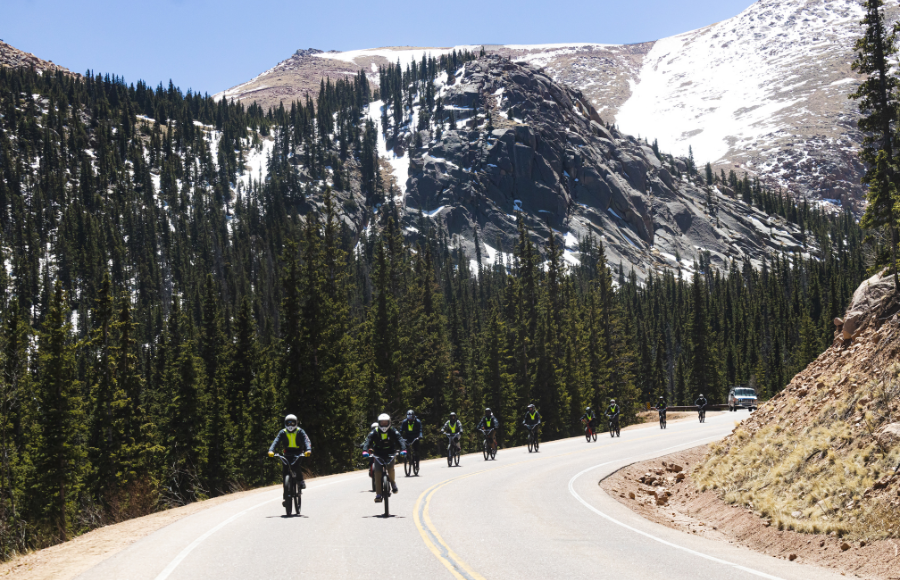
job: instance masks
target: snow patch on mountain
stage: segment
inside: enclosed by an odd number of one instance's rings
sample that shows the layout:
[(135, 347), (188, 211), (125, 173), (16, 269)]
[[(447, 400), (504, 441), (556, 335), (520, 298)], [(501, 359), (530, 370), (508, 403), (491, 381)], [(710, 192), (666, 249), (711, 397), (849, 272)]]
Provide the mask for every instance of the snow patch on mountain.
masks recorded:
[(773, 142), (779, 132), (792, 130), (793, 118), (816, 114), (804, 105), (836, 86), (843, 94), (856, 79), (843, 74), (834, 82), (831, 78), (832, 71), (822, 66), (834, 53), (847, 53), (861, 30), (862, 8), (853, 0), (760, 0), (736, 17), (708, 27), (657, 41), (645, 58), (637, 83), (632, 85), (632, 95), (619, 110), (616, 121), (625, 132), (659, 139), (661, 149), (685, 156), (690, 146), (699, 162), (722, 160), (731, 152), (752, 148), (758, 150)]

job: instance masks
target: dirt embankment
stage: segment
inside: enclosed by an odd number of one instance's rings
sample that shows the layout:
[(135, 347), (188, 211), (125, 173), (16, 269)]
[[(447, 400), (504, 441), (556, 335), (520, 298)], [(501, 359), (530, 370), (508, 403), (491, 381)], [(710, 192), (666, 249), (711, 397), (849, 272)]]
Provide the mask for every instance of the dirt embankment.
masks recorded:
[(829, 567), (844, 573), (879, 580), (895, 580), (900, 578), (900, 540), (893, 538), (870, 542), (841, 538), (836, 534), (807, 534), (778, 528), (751, 507), (725, 503), (717, 491), (710, 489), (702, 490), (691, 475), (707, 456), (708, 446), (701, 446), (654, 460), (637, 463), (622, 469), (600, 482), (601, 487), (613, 497), (648, 519), (681, 531), (750, 548), (769, 555), (803, 563)]

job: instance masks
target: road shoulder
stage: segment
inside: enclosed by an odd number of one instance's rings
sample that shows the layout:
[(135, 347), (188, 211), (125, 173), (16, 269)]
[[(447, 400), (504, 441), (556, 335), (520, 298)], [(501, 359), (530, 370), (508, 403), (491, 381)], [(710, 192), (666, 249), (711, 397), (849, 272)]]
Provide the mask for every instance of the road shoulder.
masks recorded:
[(680, 531), (749, 548), (770, 556), (830, 568), (840, 572), (878, 580), (897, 579), (900, 566), (900, 542), (891, 539), (874, 542), (864, 546), (846, 544), (840, 537), (801, 533), (776, 529), (752, 510), (752, 506), (727, 505), (714, 490), (699, 492), (691, 476), (693, 469), (706, 455), (707, 445), (626, 466), (600, 481), (601, 489), (640, 515), (652, 521)]
[(22, 555), (0, 565), (0, 578), (10, 577), (19, 580), (71, 580), (139, 540), (181, 519), (211, 508), (246, 497), (271, 491), (275, 487), (267, 487), (227, 495), (159, 512), (97, 529), (60, 544), (48, 548)]

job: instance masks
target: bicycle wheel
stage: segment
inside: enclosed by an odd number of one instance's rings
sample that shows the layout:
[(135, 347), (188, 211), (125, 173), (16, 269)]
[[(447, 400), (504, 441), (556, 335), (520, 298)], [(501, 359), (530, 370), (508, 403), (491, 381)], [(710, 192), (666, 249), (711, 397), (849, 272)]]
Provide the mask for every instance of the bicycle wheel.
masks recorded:
[(291, 516), (292, 512), (292, 500), (291, 496), (292, 484), (290, 475), (286, 475), (284, 478), (285, 501), (284, 504), (286, 516)]
[(294, 481), (294, 502), (295, 514), (299, 516), (300, 514), (302, 499), (302, 491), (299, 486), (299, 482)]
[(615, 437), (615, 429), (612, 423), (610, 423), (609, 426), (609, 432), (611, 437)]
[(527, 444), (528, 451), (529, 453), (533, 452), (533, 438), (531, 434), (529, 434)]
[(414, 473), (417, 477), (419, 473), (419, 459), (417, 455), (414, 460), (414, 466), (413, 464)]
[(486, 462), (489, 458), (490, 453), (489, 450), (489, 443), (486, 439), (483, 443), (483, 453), (484, 459)]
[(384, 517), (388, 517), (390, 515), (389, 508), (389, 498), (391, 494), (391, 490), (390, 483), (389, 479), (387, 475), (387, 469), (386, 465), (383, 469), (382, 486), (382, 492), (384, 508)]
[(447, 457), (448, 467), (452, 467), (453, 465), (453, 445), (451, 444), (448, 448), (448, 453)]
[(490, 449), (490, 456), (492, 460), (495, 460), (496, 459), (497, 449), (492, 445)]
[(454, 462), (455, 466), (459, 466), (461, 450), (457, 449), (454, 453)]
[(411, 475), (412, 469), (412, 461), (410, 457), (407, 457), (404, 461), (404, 468), (405, 476), (408, 477)]
[(585, 428), (585, 434), (586, 440), (589, 444), (591, 440), (591, 435), (590, 430), (589, 428)]
[(592, 437), (594, 442), (598, 441), (597, 440), (597, 432), (592, 430)]

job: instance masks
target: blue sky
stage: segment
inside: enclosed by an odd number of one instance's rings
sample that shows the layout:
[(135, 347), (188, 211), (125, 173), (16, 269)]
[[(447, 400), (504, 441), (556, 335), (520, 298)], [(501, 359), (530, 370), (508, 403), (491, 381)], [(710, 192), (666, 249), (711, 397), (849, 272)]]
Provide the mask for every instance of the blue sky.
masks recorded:
[(300, 48), (347, 50), (391, 45), (436, 46), (483, 43), (510, 44), (574, 42), (629, 43), (653, 40), (704, 26), (734, 16), (752, 4), (752, 0), (546, 0), (456, 0), (452, 2), (332, 0), (313, 2), (278, 2), (267, 0), (161, 0), (153, 2), (86, 0), (3, 0), (0, 38), (14, 46), (80, 73), (90, 69), (122, 75), (130, 82), (142, 79), (152, 84), (171, 79), (183, 89), (213, 93), (245, 81), (276, 64)]

